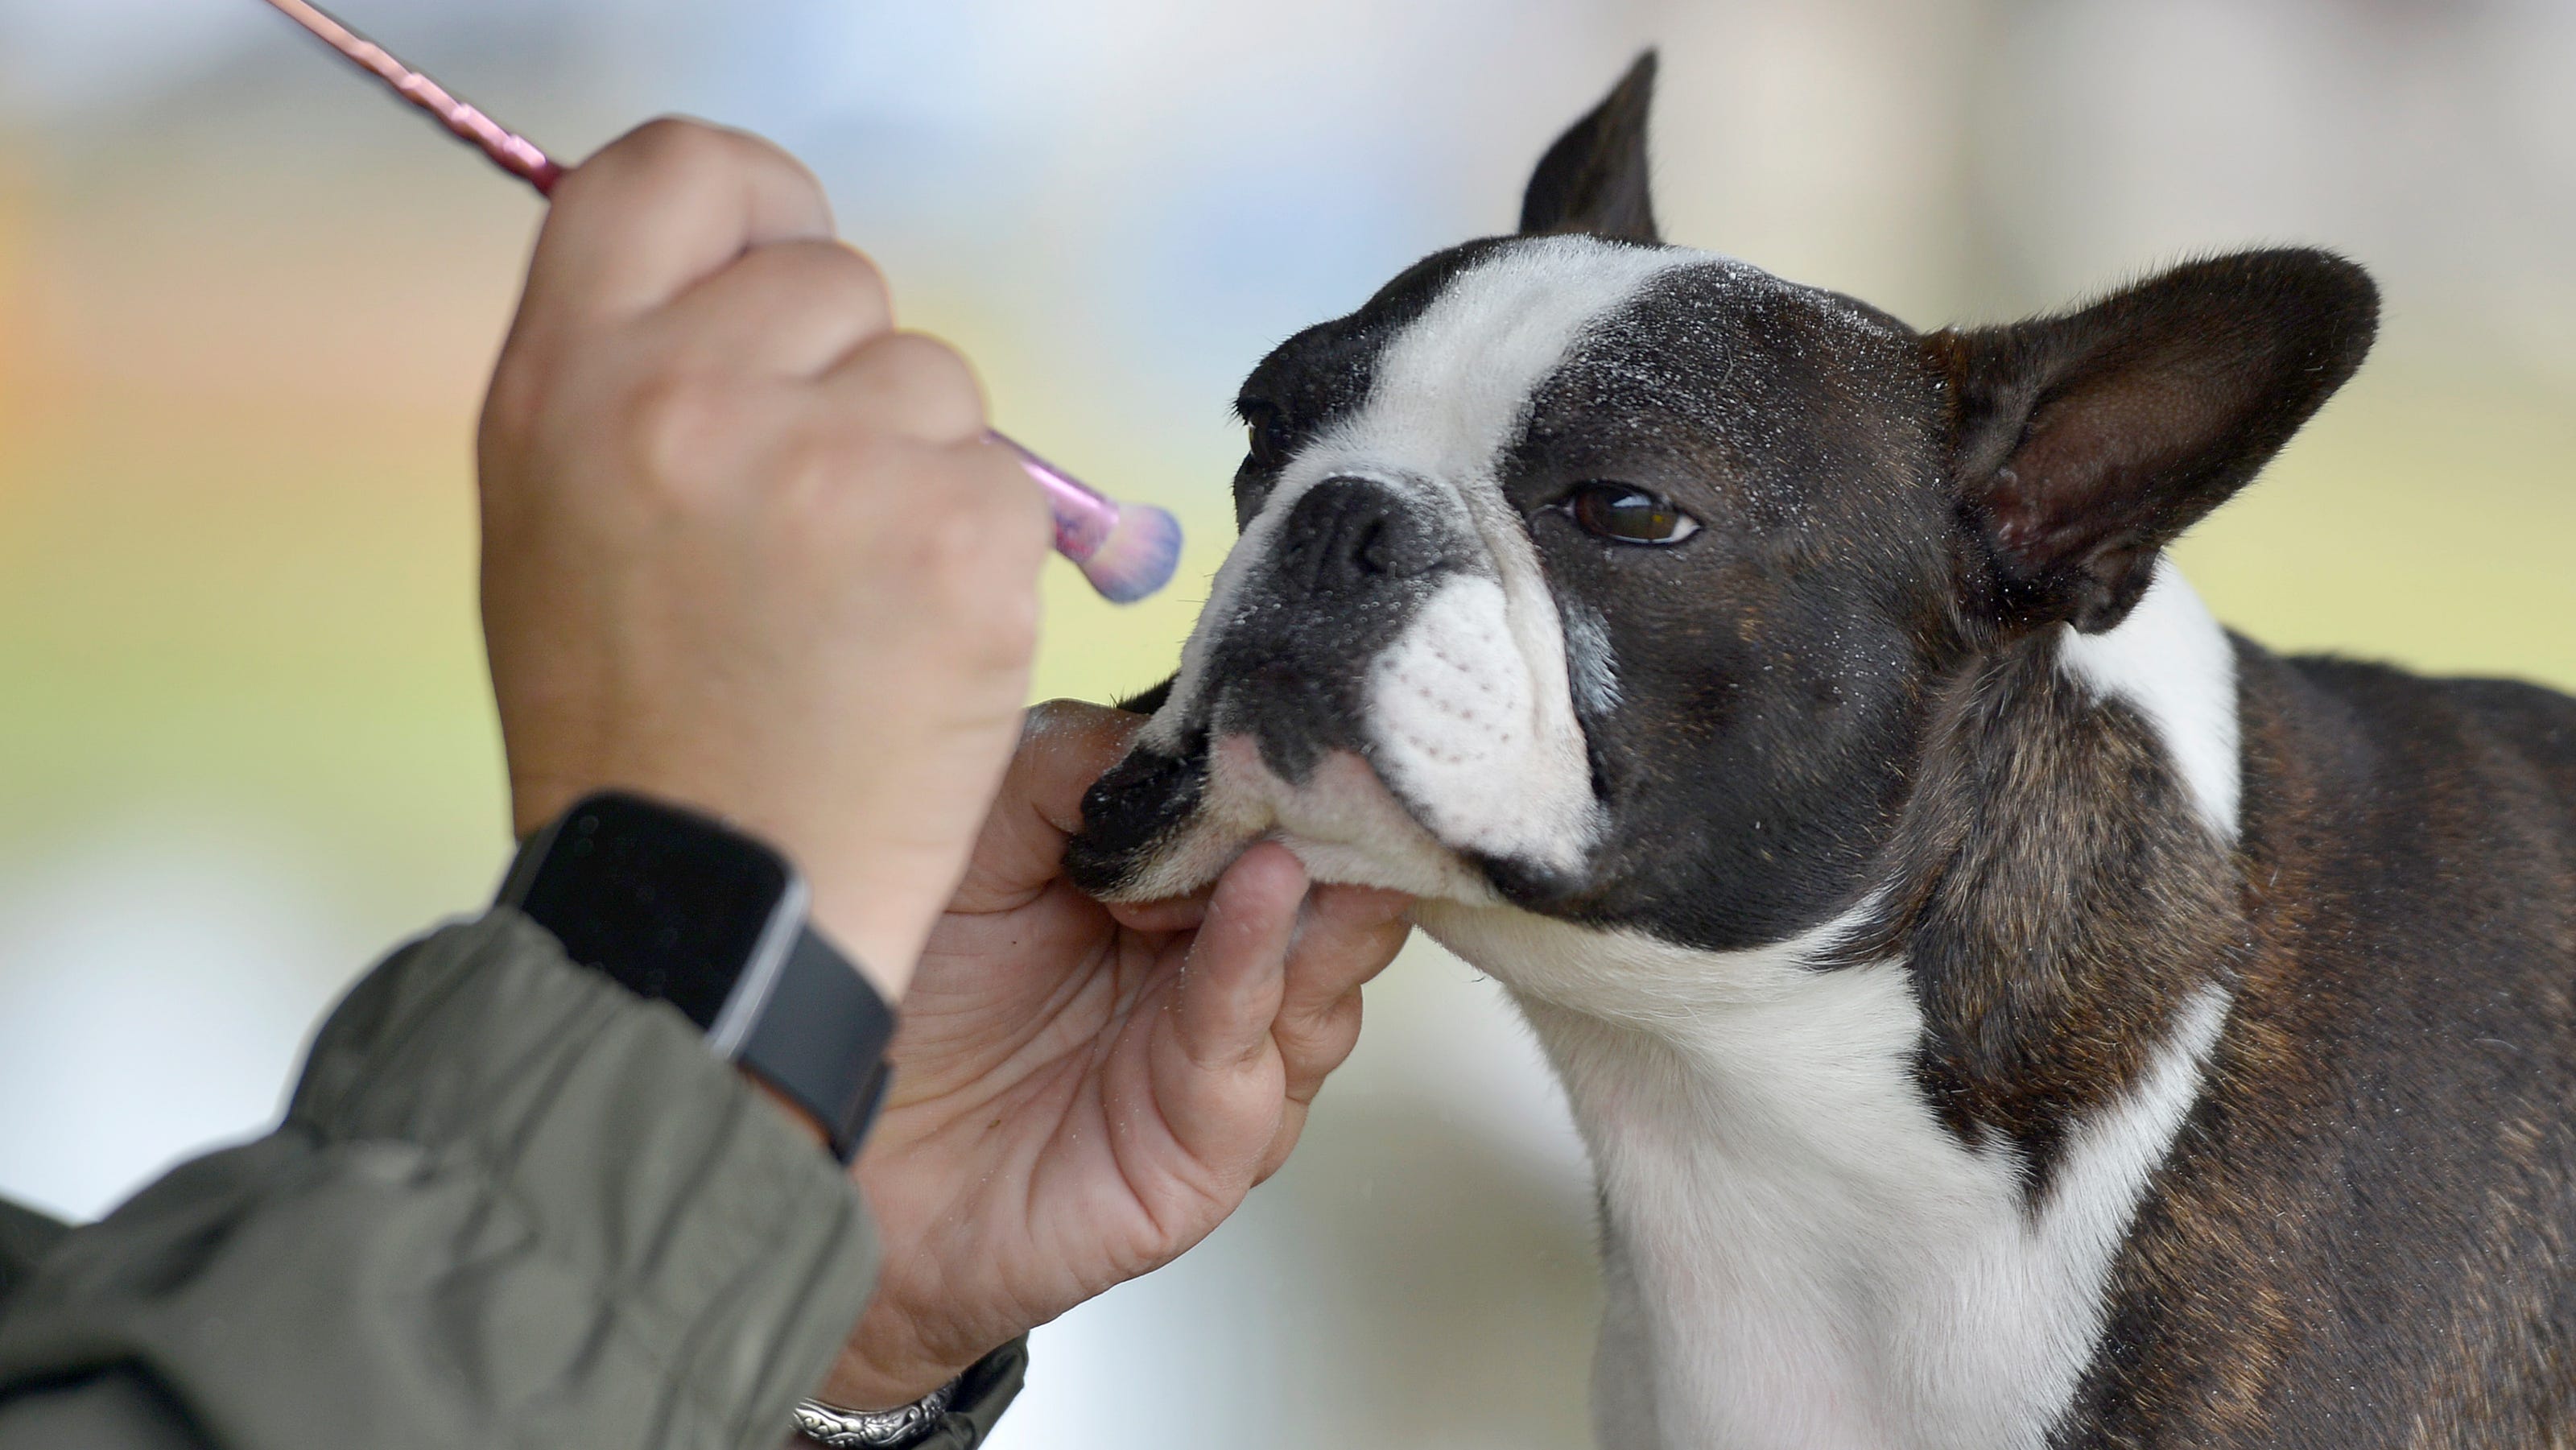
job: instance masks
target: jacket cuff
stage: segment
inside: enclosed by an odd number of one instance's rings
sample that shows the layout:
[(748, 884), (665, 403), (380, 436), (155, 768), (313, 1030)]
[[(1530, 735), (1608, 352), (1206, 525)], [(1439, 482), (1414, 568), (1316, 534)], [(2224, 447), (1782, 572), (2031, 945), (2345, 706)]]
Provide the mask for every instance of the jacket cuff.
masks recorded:
[(1000, 1347), (972, 1366), (960, 1377), (957, 1394), (946, 1414), (928, 1436), (918, 1441), (913, 1450), (974, 1450), (983, 1443), (1002, 1414), (1023, 1388), (1028, 1364), (1027, 1336), (1021, 1336)]

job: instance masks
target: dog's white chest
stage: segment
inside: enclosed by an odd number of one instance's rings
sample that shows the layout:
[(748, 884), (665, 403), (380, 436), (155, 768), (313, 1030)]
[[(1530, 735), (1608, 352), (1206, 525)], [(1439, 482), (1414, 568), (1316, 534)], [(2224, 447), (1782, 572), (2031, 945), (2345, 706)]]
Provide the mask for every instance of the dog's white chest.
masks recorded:
[(1603, 1188), (1609, 1308), (1595, 1380), (1595, 1419), (1607, 1447), (2037, 1447), (2070, 1399), (2103, 1325), (2105, 1279), (2146, 1185), (2187, 1112), (2227, 1006), (2218, 992), (2194, 1000), (2136, 1090), (2076, 1132), (2045, 1200), (2026, 1207), (2008, 1147), (1967, 1148), (1937, 1122), (1913, 1081), (1911, 1059), (1922, 1026), (1900, 964), (1818, 971), (1803, 963), (1836, 926), (1770, 949), (1707, 954), (1493, 909), (1424, 906), (1424, 926), (1512, 989), (1563, 1079)]

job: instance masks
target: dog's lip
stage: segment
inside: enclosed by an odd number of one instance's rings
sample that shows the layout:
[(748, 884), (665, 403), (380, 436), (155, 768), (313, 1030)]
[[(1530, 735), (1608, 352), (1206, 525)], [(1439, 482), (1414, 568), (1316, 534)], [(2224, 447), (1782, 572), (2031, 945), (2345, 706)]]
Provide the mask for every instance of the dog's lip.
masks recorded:
[[(1263, 783), (1284, 815), (1292, 811), (1299, 816), (1363, 814), (1372, 815), (1391, 808), (1408, 826), (1453, 855), (1456, 849), (1441, 841), (1421, 814), (1380, 773), (1363, 752), (1346, 748), (1325, 751), (1302, 783), (1288, 783), (1269, 767), (1256, 736), (1248, 732), (1229, 732), (1211, 741), (1211, 772), (1218, 776)], [(1298, 822), (1283, 818), (1272, 827), (1273, 834), (1305, 835)]]
[(1389, 888), (1417, 896), (1484, 905), (1500, 899), (1480, 861), (1436, 834), (1359, 750), (1346, 747), (1324, 752), (1300, 783), (1292, 784), (1270, 770), (1252, 734), (1228, 732), (1207, 740), (1207, 785), (1200, 819), (1206, 831), (1197, 844), (1206, 864), (1216, 865), (1212, 848), (1222, 848), (1228, 860), (1256, 840), (1278, 840), (1303, 860), (1314, 879)]
[(1239, 731), (1222, 734), (1212, 741), (1211, 764), (1219, 772), (1235, 778), (1268, 782), (1287, 793), (1309, 794), (1319, 789), (1338, 793), (1355, 789), (1390, 800), (1420, 825), (1419, 818), (1360, 752), (1345, 747), (1323, 751), (1303, 782), (1289, 782), (1274, 770), (1264, 755), (1257, 734)]

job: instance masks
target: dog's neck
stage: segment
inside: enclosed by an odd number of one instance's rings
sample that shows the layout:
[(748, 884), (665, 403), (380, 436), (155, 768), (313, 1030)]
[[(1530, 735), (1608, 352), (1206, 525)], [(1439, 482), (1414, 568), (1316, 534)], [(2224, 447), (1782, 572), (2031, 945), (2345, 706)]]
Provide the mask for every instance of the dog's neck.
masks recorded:
[(2097, 638), (2053, 630), (1973, 663), (1929, 703), (1924, 756), (1876, 890), (1795, 939), (1751, 951), (1704, 952), (1501, 909), (1424, 903), (1424, 928), (1512, 990), (1562, 1078), (1603, 1187), (1610, 1311), (1594, 1398), (1606, 1445), (2037, 1446), (2071, 1398), (2101, 1329), (2107, 1276), (2140, 1198), (2187, 1116), (2226, 1015), (2229, 943), (2240, 940), (2231, 850), (2241, 789), (2232, 644), (2170, 567), (2126, 622)]

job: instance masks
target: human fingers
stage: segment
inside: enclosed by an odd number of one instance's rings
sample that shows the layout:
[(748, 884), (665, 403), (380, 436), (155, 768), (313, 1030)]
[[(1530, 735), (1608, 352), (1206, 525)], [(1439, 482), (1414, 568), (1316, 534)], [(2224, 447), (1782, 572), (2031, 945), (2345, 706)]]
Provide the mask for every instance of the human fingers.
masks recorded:
[(1123, 756), (1147, 717), (1089, 702), (1058, 698), (1031, 709), (1013, 769), (1012, 786), (1025, 807), (1061, 834), (1070, 835), (1081, 827), (1081, 800), (1092, 784)]
[[(985, 404), (980, 383), (962, 356), (940, 340), (920, 333), (885, 332), (857, 343), (817, 383), (822, 404), (835, 415), (862, 423), (870, 429), (931, 444), (955, 444), (983, 439), (987, 429)], [(1024, 471), (1010, 475), (1033, 495)]]
[(1281, 1008), (1272, 1032), (1282, 1054), (1288, 1096), (1300, 1102), (1310, 1101), (1327, 1075), (1343, 1063), (1357, 1041), (1361, 1017), (1361, 987), (1391, 962), (1408, 936), (1410, 898), (1397, 892), (1343, 885), (1318, 887), (1309, 895), (1285, 968)]
[(543, 322), (562, 317), (627, 317), (658, 307), (755, 246), (792, 239), (828, 237), (833, 229), (828, 203), (812, 174), (776, 146), (749, 134), (686, 119), (662, 118), (630, 131), (563, 176), (556, 188), (531, 266), (521, 320)]
[(1286, 848), (1267, 843), (1253, 847), (1220, 880), (1184, 965), (1178, 993), (1167, 1014), (1173, 1052), (1158, 1055), (1152, 1084), (1159, 1115), (1185, 1153), (1223, 1173), (1251, 1169), (1273, 1134), (1281, 1105), (1275, 1072), (1268, 1066), (1271, 1030), (1284, 988), (1285, 967), (1306, 885), (1304, 870)]
[(775, 376), (813, 378), (892, 326), (893, 310), (886, 282), (873, 262), (853, 247), (830, 238), (803, 238), (759, 245), (678, 295), (654, 320), (654, 330), (668, 339), (681, 365), (723, 368), (749, 367)]
[(1211, 892), (1203, 890), (1186, 896), (1154, 901), (1120, 901), (1104, 903), (1106, 910), (1119, 925), (1133, 931), (1148, 933), (1166, 933), (1194, 929), (1205, 919)]
[(1011, 909), (1025, 903), (1060, 877), (1065, 840), (1079, 827), (1081, 795), (1122, 755), (1144, 717), (1080, 701), (1056, 700), (1036, 706), (1027, 713), (1016, 750), (979, 835), (966, 872), (949, 910), (976, 914)]

